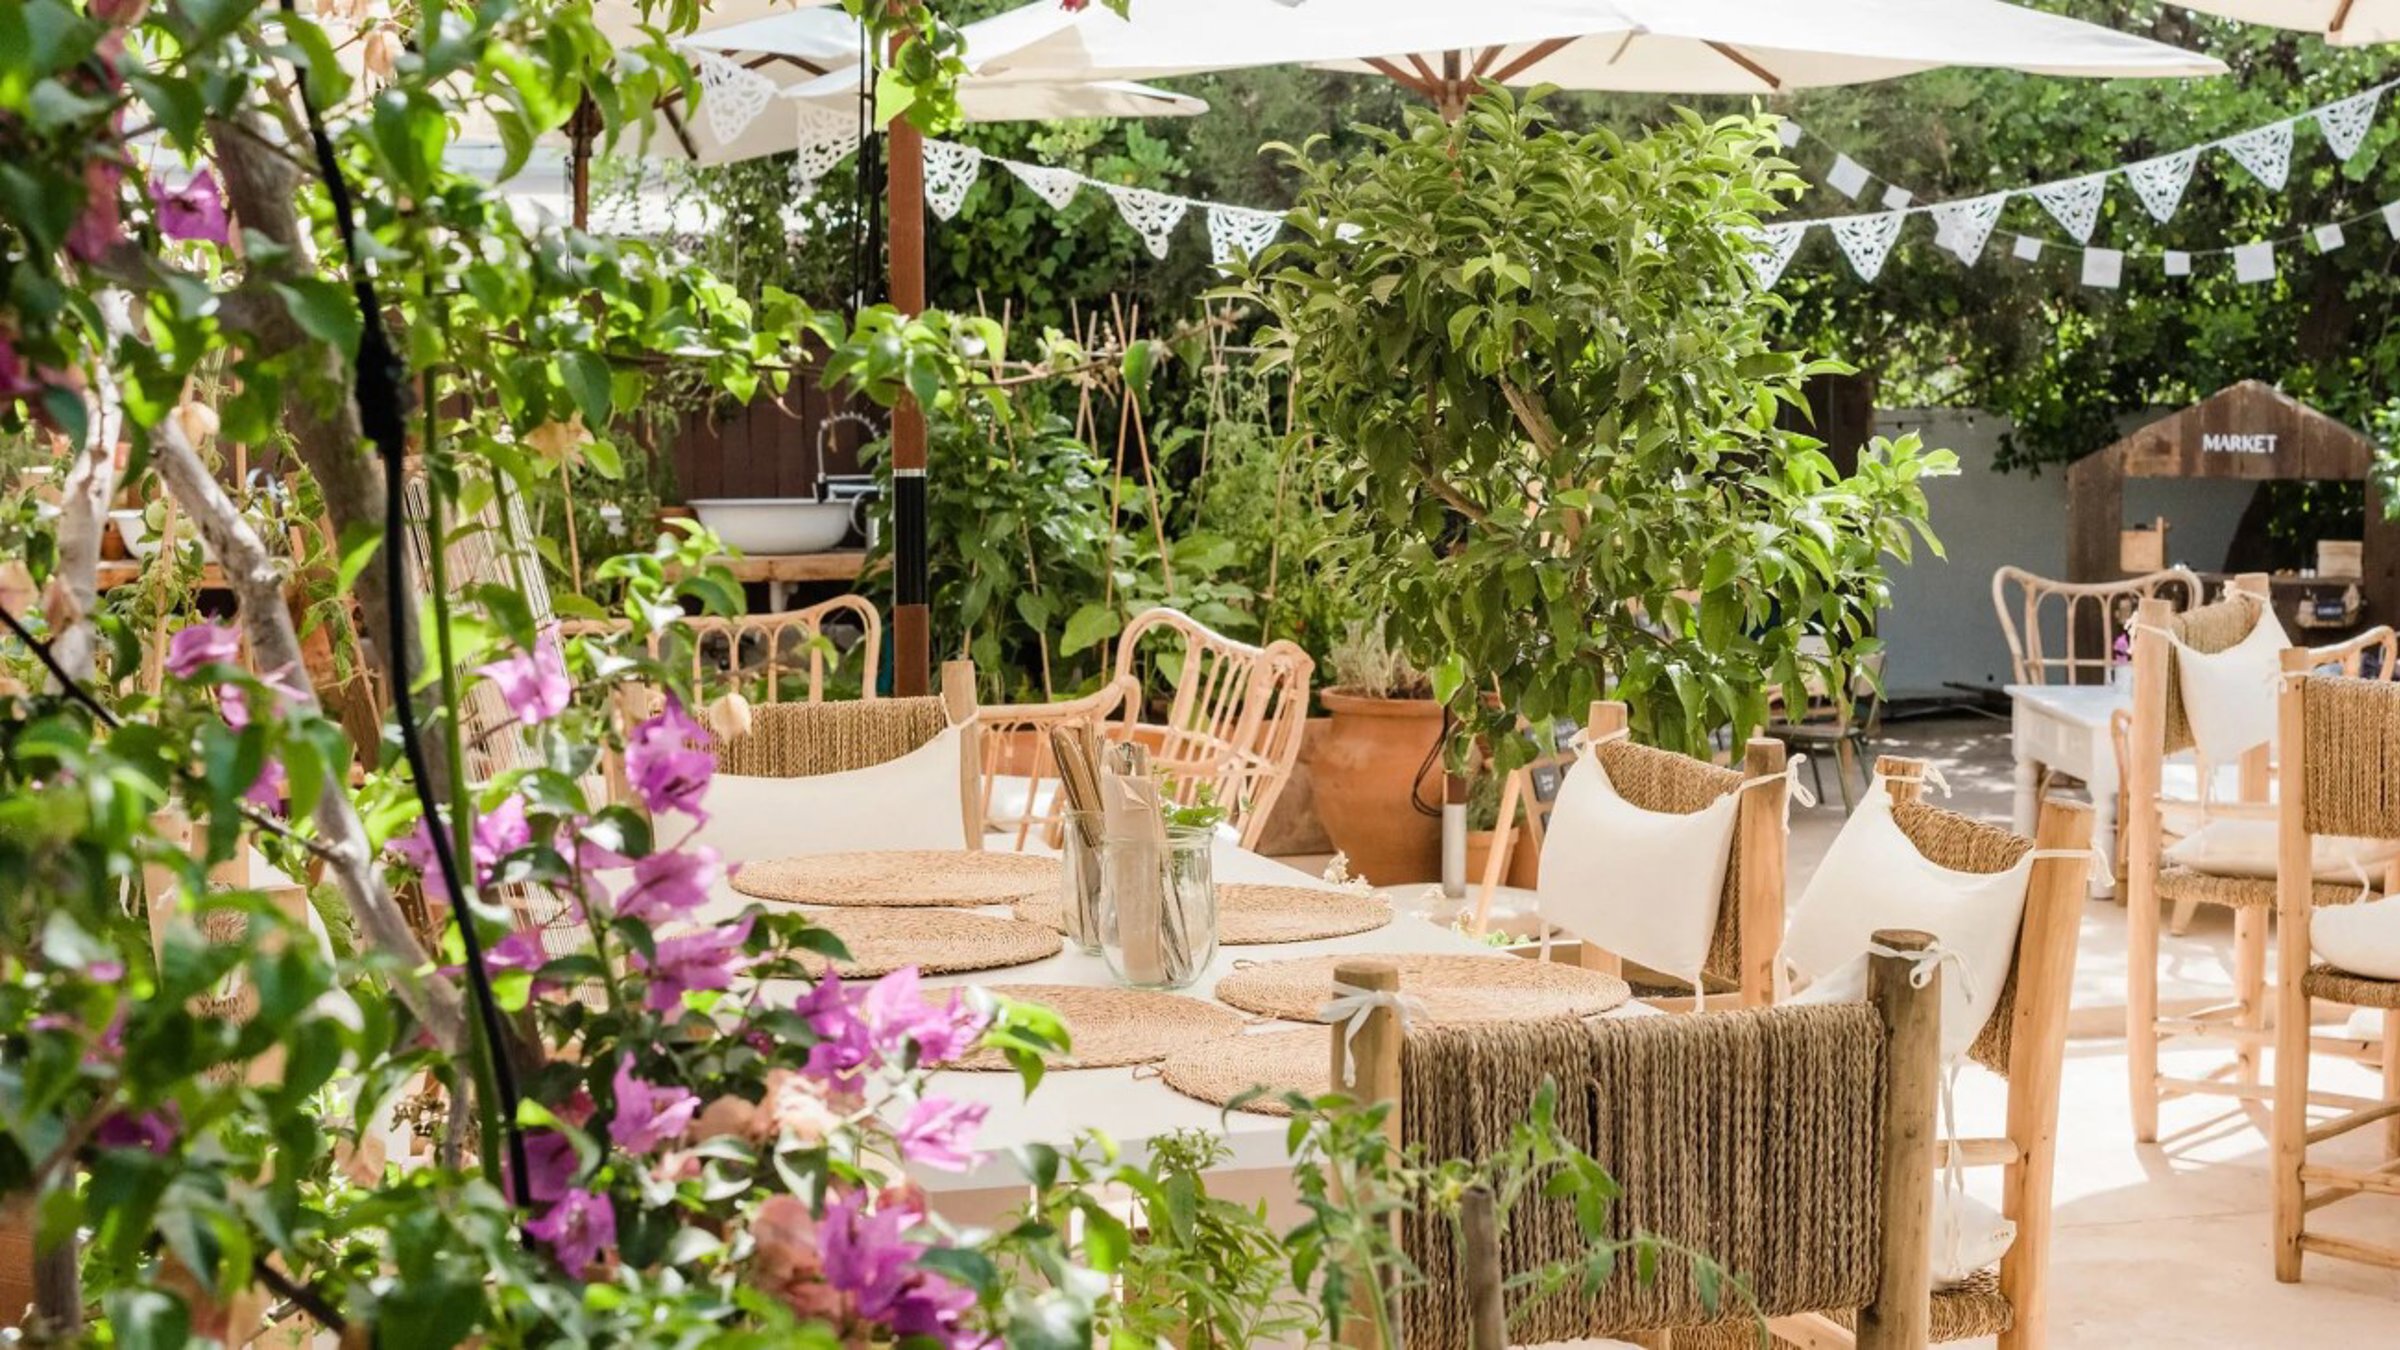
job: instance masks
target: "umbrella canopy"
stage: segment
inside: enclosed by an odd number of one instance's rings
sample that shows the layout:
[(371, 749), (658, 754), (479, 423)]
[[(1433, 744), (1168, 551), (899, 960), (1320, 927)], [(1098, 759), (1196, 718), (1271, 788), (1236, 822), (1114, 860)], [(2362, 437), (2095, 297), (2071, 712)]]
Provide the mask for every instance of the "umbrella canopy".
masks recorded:
[[(2215, 59), (2080, 21), (1989, 0), (1414, 0), (1149, 0), (1122, 17), (1100, 5), (1069, 14), (1052, 0), (1037, 2), (965, 28), (966, 62), (973, 77), (994, 81), (1147, 78), (1267, 65), (1299, 65), (1388, 75), (1437, 100), (1453, 102), (1481, 79), (1592, 90), (1749, 94), (1880, 80), (1947, 66), (1992, 67), (2068, 77), (2212, 76), (2225, 70)], [(838, 71), (793, 91), (796, 97), (825, 98), (857, 77)]]
[(2341, 45), (2366, 45), (2400, 41), (2400, 0), (2179, 0), (2185, 7), (2253, 23), (2320, 33), (2330, 43)]

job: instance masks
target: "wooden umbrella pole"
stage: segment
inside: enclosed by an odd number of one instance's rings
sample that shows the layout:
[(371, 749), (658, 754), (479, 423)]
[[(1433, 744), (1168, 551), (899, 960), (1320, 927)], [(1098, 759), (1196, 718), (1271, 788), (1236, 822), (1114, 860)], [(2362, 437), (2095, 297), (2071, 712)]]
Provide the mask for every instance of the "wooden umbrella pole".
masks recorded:
[[(923, 696), (929, 689), (929, 635), (926, 473), (927, 430), (922, 409), (904, 392), (893, 407), (892, 442), (895, 611), (893, 616), (895, 693), (901, 697)], [(891, 301), (903, 314), (916, 315), (925, 309), (923, 142), (920, 131), (902, 115), (887, 125), (886, 174)], [(907, 34), (892, 39), (895, 54)]]

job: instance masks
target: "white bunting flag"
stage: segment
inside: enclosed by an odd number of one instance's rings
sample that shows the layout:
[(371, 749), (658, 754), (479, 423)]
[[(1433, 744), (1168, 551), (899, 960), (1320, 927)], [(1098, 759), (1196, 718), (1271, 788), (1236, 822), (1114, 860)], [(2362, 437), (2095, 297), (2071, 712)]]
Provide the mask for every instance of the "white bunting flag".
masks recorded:
[(1909, 189), (1896, 185), (1889, 185), (1881, 196), (1881, 204), (1888, 210), (1905, 210), (1914, 200), (1913, 194)]
[(983, 155), (971, 147), (941, 140), (926, 140), (923, 144), (925, 200), (939, 219), (946, 221), (956, 217), (967, 193), (979, 176)]
[(1272, 242), (1282, 226), (1282, 217), (1279, 213), (1213, 204), (1208, 212), (1208, 225), (1213, 261), (1220, 266), (1227, 264), (1237, 255), (1244, 260), (1254, 258), (1258, 252)]
[(1165, 259), (1173, 230), (1183, 217), (1190, 204), (1188, 199), (1147, 189), (1114, 185), (1104, 185), (1126, 223), (1138, 232), (1154, 258)]
[(1748, 259), (1762, 290), (1771, 289), (1777, 284), (1803, 239), (1807, 228), (1805, 224), (1792, 223), (1765, 227), (1752, 236), (1757, 247), (1749, 254)]
[(2381, 214), (2389, 232), (2396, 240), (2400, 240), (2400, 200), (2387, 204), (2381, 208)]
[(1003, 166), (1055, 210), (1063, 210), (1075, 197), (1083, 181), (1081, 176), (1070, 170), (1024, 163), (1012, 160), (1002, 160)]
[(2384, 89), (2378, 87), (2322, 107), (2314, 115), (2328, 145), (2338, 160), (2347, 161), (2356, 153), (2373, 121)]
[(1777, 129), (1778, 140), (1784, 148), (1792, 148), (1797, 146), (1803, 138), (1804, 132), (1800, 124), (1787, 118), (1779, 122)]
[(1868, 185), (1871, 175), (1863, 166), (1845, 154), (1838, 154), (1826, 177), (1827, 184), (1846, 198), (1855, 200)]
[(2314, 227), (2313, 236), (2321, 253), (2328, 253), (2342, 248), (2346, 242), (2345, 232), (2340, 224), (2329, 223)]
[(2033, 236), (2017, 235), (2011, 250), (2013, 257), (2020, 261), (2031, 262), (2039, 259), (2043, 250), (2042, 240)]
[(2168, 222), (2178, 209), (2195, 167), (2198, 150), (2194, 148), (2126, 165), (2126, 174), (2148, 213), (2159, 223)]
[(1879, 275), (1905, 218), (1899, 211), (1837, 218), (1828, 222), (1840, 247), (1862, 281), (1872, 281)]
[(2163, 272), (2170, 277), (2185, 277), (2191, 274), (2191, 256), (2188, 252), (2176, 250), (2166, 250), (2162, 256)]
[(2088, 243), (2105, 193), (2108, 177), (2107, 173), (2095, 173), (2076, 178), (2039, 185), (2030, 190), (2058, 223), (2079, 243)]
[(823, 177), (856, 149), (858, 142), (858, 120), (855, 114), (794, 103), (797, 128), (796, 154), (790, 175), (798, 195), (806, 196)]
[(2086, 287), (2117, 289), (2121, 284), (2124, 256), (2121, 250), (2101, 248), (2087, 248), (2084, 252), (2081, 280)]
[(771, 78), (712, 52), (700, 52), (695, 62), (701, 88), (699, 99), (702, 120), (712, 138), (721, 146), (728, 146), (752, 124), (773, 99), (778, 89)]
[(2287, 120), (2254, 129), (2221, 142), (2222, 148), (2262, 184), (2271, 190), (2281, 191), (2288, 181), (2294, 122)]
[(1929, 210), (1936, 224), (1936, 243), (1971, 267), (1978, 261), (2008, 196), (2005, 192), (1933, 205)]
[(2261, 283), (2273, 280), (2276, 274), (2276, 265), (2272, 241), (2260, 241), (2236, 246), (2232, 250), (2236, 281), (2247, 284)]

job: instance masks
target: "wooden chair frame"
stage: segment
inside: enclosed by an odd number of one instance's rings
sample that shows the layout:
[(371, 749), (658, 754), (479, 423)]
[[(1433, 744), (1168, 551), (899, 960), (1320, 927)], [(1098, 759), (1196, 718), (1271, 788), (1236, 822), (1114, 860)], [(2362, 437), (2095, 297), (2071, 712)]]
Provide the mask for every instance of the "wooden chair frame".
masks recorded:
[[(2082, 583), (2056, 581), (2011, 565), (1995, 570), (1992, 586), (1993, 605), (2011, 653), (2013, 682), (2026, 685), (2104, 683), (2110, 678), (2117, 606), (2164, 598), (2161, 591), (2180, 586), (2185, 597), (2176, 610), (2197, 606), (2205, 596), (2201, 579), (2187, 568), (2175, 567), (2118, 581)], [(2050, 656), (2045, 643), (2043, 619), (2046, 607), (2055, 600), (2064, 620), (2065, 655)], [(2098, 634), (2098, 655), (2084, 654), (2083, 644), (2095, 630)], [(2009, 591), (2016, 588), (2017, 603), (2012, 607)]]
[[(1259, 647), (1229, 639), (1177, 610), (1159, 607), (1135, 616), (1118, 637), (1110, 681), (1088, 696), (1053, 703), (991, 706), (985, 709), (984, 815), (991, 824), (1014, 836), (1012, 846), (1021, 850), (1034, 839), (1053, 844), (1063, 807), (1056, 790), (1057, 772), (1046, 734), (1053, 727), (1093, 721), (1110, 739), (1138, 739), (1150, 747), (1153, 767), (1171, 784), (1175, 800), (1189, 805), (1205, 790), (1224, 807), (1243, 847), (1256, 845), (1297, 762), (1315, 662), (1297, 644), (1280, 640)], [(1180, 663), (1162, 721), (1145, 720), (1142, 642), (1154, 632), (1181, 638)], [(994, 795), (1004, 777), (1025, 779), (1027, 796), (1023, 809), (1010, 814), (994, 810)]]
[[(2284, 682), (2278, 697), (2279, 738), (2284, 747), (2278, 792), (2277, 973), (2271, 1167), (2273, 1186), (2274, 1264), (2277, 1281), (2298, 1282), (2306, 1254), (2330, 1256), (2400, 1270), (2400, 1249), (2308, 1230), (2307, 1215), (2323, 1206), (2363, 1194), (2400, 1195), (2394, 1167), (2400, 1166), (2400, 1006), (2384, 1005), (2381, 1049), (2380, 1099), (2319, 1092), (2309, 1086), (2313, 1053), (2323, 1041), (2311, 1032), (2312, 999), (2306, 984), (2312, 959), (2311, 931), (2317, 899), (2313, 882), (2314, 835), (2308, 826), (2309, 782), (2305, 685), (2330, 652), (2341, 654), (2345, 676), (2357, 678), (2359, 658), (2368, 649), (2383, 652), (2378, 682), (2392, 682), (2395, 639), (2389, 629), (2379, 629), (2328, 649), (2287, 651), (2283, 658)], [(2383, 1164), (2369, 1169), (2309, 1163), (2308, 1149), (2379, 1122), (2383, 1124)], [(2311, 1127), (2306, 1108), (2326, 1104), (2343, 1110), (2339, 1117)], [(2383, 894), (2400, 893), (2400, 861), (2383, 877)], [(2387, 832), (2400, 838), (2400, 820)]]
[[(880, 671), (882, 621), (873, 603), (861, 595), (844, 594), (801, 609), (736, 616), (686, 616), (676, 622), (690, 637), (689, 674), (696, 692), (720, 684), (758, 704), (782, 703), (782, 680), (806, 673), (806, 703), (824, 702), (828, 641), (823, 634), (828, 618), (854, 617), (862, 627), (861, 700), (879, 698), (876, 684)], [(626, 634), (631, 626), (626, 620), (576, 620), (561, 625), (563, 634)], [(652, 658), (659, 656), (659, 635), (653, 634), (647, 645)]]
[[(1878, 1255), (1877, 1301), (1859, 1310), (1856, 1332), (1818, 1313), (1776, 1318), (1769, 1324), (1779, 1337), (1809, 1346), (1832, 1342), (1865, 1350), (1920, 1350), (1928, 1344), (1931, 1322), (1930, 1257), (1931, 1187), (1909, 1179), (1929, 1176), (1938, 1164), (1936, 1105), (1939, 1087), (1940, 983), (1915, 988), (1905, 956), (1872, 957), (1869, 994), (1885, 1030), (1887, 1048), (1877, 1201), (1883, 1240)], [(1331, 1083), (1351, 1082), (1360, 1101), (1390, 1104), (1383, 1128), (1395, 1146), (1402, 1142), (1402, 1049), (1406, 1031), (1396, 1010), (1387, 1004), (1368, 1010), (1353, 1039), (1345, 1023), (1328, 1032)], [(1500, 1314), (1503, 1271), (1497, 1243), (1480, 1244), (1467, 1271), (1468, 1296), (1479, 1313), (1472, 1343), (1475, 1350), (1504, 1350), (1508, 1344)], [(1401, 975), (1389, 962), (1364, 957), (1337, 967), (1335, 985), (1375, 992), (1401, 991)], [(1896, 952), (1921, 951), (1933, 941), (1924, 933), (1881, 931), (1875, 939)], [(1370, 1322), (1361, 1318), (1345, 1326), (1341, 1340), (1347, 1346), (1378, 1350), (1381, 1344)], [(1663, 1347), (1671, 1344), (1671, 1330), (1638, 1337), (1635, 1343)]]
[[(1742, 777), (1771, 782), (1743, 792), (1737, 811), (1733, 856), (1738, 860), (1737, 923), (1741, 963), (1734, 993), (1705, 996), (1705, 1007), (1764, 1006), (1774, 1001), (1784, 925), (1789, 836), (1787, 813), (1786, 749), (1781, 741), (1762, 736), (1751, 739), (1744, 748)], [(1504, 779), (1493, 841), (1479, 886), (1472, 931), (1479, 935), (1488, 928), (1490, 908), (1514, 844), (1520, 808), (1538, 850), (1546, 831), (1534, 802), (1528, 772), (1521, 768)], [(1628, 728), (1629, 707), (1617, 701), (1595, 701), (1588, 709), (1585, 735), (1594, 745)], [(1619, 974), (1623, 960), (1607, 950), (1598, 935), (1576, 935), (1583, 943), (1583, 964)], [(1688, 1011), (1694, 1004), (1689, 997), (1651, 1000), (1656, 1006)]]

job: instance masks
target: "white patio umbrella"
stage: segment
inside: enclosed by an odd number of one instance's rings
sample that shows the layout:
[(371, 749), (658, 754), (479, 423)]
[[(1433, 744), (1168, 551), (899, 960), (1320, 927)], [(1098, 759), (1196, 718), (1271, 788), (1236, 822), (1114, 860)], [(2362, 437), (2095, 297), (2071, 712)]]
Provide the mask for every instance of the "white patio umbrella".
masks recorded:
[(2319, 33), (2327, 42), (2337, 45), (2366, 45), (2400, 41), (2400, 0), (2177, 0), (2185, 7), (2257, 24)]

